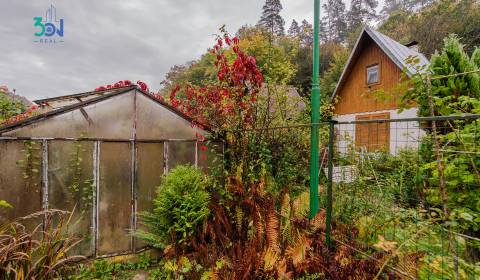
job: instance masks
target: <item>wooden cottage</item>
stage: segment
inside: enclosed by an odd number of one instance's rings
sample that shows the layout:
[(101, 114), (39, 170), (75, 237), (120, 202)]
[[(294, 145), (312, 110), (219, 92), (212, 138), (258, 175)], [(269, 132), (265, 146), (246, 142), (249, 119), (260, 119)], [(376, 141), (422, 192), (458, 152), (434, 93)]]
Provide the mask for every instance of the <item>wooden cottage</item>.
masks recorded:
[[(415, 49), (415, 42), (407, 45), (403, 45), (379, 32), (365, 27), (360, 34), (345, 67), (331, 99), (337, 101), (334, 110), (335, 119), (341, 123), (338, 127), (337, 134), (337, 143), (339, 150), (345, 152), (353, 146), (358, 150), (365, 150), (369, 152), (384, 151), (395, 154), (399, 149), (415, 145), (422, 133), (416, 122), (355, 122), (371, 120), (410, 118), (417, 116), (417, 108), (412, 108), (400, 112), (398, 102), (401, 94), (398, 90), (399, 83), (405, 80), (404, 70), (409, 78), (421, 66), (429, 63), (426, 57)], [(406, 61), (415, 56), (420, 62), (416, 65), (411, 65)]]

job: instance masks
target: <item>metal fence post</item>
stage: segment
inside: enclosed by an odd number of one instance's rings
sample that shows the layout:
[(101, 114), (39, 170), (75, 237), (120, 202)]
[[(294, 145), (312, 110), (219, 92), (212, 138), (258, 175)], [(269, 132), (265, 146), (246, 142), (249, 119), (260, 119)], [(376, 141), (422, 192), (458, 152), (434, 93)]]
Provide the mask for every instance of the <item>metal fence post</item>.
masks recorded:
[(319, 74), (319, 58), (320, 51), (319, 46), (320, 0), (314, 0), (314, 41), (313, 52), (312, 95), (311, 99), (312, 103), (312, 113), (311, 120), (312, 124), (311, 129), (310, 165), (310, 219), (313, 219), (316, 215), (319, 209), (318, 192), (318, 185), (319, 181), (318, 177), (319, 173), (319, 132), (320, 110), (320, 97)]
[(337, 121), (331, 120), (329, 122), (329, 130), (328, 153), (328, 172), (327, 177), (328, 175), (327, 186), (327, 194), (326, 217), (326, 224), (325, 228), (326, 238), (326, 243), (328, 247), (331, 247), (331, 239), (330, 235), (331, 231), (332, 211), (333, 197), (333, 193), (332, 189), (333, 185), (333, 160), (334, 138), (334, 128)]

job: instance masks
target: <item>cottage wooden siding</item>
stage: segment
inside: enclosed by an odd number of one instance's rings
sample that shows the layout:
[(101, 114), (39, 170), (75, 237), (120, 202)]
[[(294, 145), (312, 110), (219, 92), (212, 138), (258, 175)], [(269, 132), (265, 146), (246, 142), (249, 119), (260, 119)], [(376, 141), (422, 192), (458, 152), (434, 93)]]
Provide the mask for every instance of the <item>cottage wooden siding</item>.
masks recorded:
[[(356, 42), (335, 89), (330, 98), (335, 103), (334, 119), (339, 122), (336, 139), (337, 150), (342, 153), (349, 153), (352, 149), (370, 152), (383, 151), (396, 155), (400, 150), (410, 148), (417, 148), (419, 140), (424, 134), (416, 121), (399, 122), (369, 122), (378, 119), (400, 119), (413, 118), (417, 116), (417, 108), (413, 107), (405, 110), (399, 111), (400, 98), (407, 86), (409, 78), (418, 71), (424, 72), (429, 63), (428, 59), (421, 53), (400, 43), (385, 35), (368, 27), (364, 27)], [(376, 64), (379, 68), (377, 83), (367, 84), (367, 69), (373, 69)], [(418, 64), (412, 65), (408, 62), (413, 58), (418, 59)]]
[[(339, 100), (335, 108), (335, 114), (339, 115), (397, 109), (398, 96), (395, 96), (394, 89), (398, 84), (401, 79), (402, 70), (371, 40), (367, 40), (369, 41), (363, 46), (363, 50), (360, 50), (361, 54), (354, 64), (350, 73), (345, 78), (345, 82), (341, 88), (339, 88), (337, 93)], [(377, 63), (380, 67), (380, 82), (367, 87), (366, 76), (366, 68)], [(389, 97), (381, 100), (375, 96), (374, 92), (382, 89), (384, 94)]]
[[(356, 123), (356, 129), (355, 140), (357, 149), (364, 149), (369, 152), (382, 151), (387, 152), (389, 151), (390, 133), (390, 122), (368, 122), (366, 123)], [(356, 120), (358, 121), (381, 120), (390, 119), (390, 115), (387, 111), (386, 113), (382, 113), (362, 115), (356, 116)]]

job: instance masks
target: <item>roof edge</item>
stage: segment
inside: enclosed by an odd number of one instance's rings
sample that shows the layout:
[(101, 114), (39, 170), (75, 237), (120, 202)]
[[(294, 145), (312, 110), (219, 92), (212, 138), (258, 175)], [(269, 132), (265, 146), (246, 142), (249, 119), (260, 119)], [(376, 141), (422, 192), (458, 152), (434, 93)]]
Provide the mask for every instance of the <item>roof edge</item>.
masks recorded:
[[(364, 26), (353, 48), (335, 88), (334, 91), (330, 97), (330, 101), (334, 101), (333, 100), (340, 88), (343, 84), (343, 81), (348, 70), (352, 63), (352, 59), (358, 50), (358, 45), (365, 33), (369, 36), (371, 40), (375, 42), (376, 45), (380, 47), (380, 48), (399, 69), (404, 70), (404, 66), (402, 62), (398, 60), (396, 56), (392, 53), (388, 46), (385, 45), (377, 36), (371, 28), (367, 26)], [(413, 73), (407, 68), (407, 74), (410, 78)], [(418, 53), (419, 55), (424, 56), (422, 53)], [(388, 36), (384, 35), (385, 36), (389, 38)], [(390, 38), (391, 40), (396, 41)]]
[(128, 88), (132, 89), (136, 87), (135, 85), (128, 85), (130, 86), (125, 86), (121, 87), (108, 89), (97, 91), (91, 91), (74, 94), (66, 95), (42, 99), (34, 100), (31, 102), (38, 104), (36, 105), (40, 105), (43, 103), (47, 103), (47, 102), (60, 100), (68, 98), (72, 98), (81, 97), (97, 93), (100, 93), (108, 91), (116, 90), (120, 90), (124, 88)]
[(351, 64), (351, 61), (356, 51), (357, 51), (358, 45), (365, 32), (368, 27), (369, 26), (364, 26), (361, 31), (360, 34), (357, 39), (355, 44), (345, 65), (341, 75), (330, 98), (330, 100), (331, 102), (336, 95), (336, 94), (346, 74), (348, 66)]
[[(397, 58), (390, 50), (382, 41), (377, 39), (377, 37), (371, 30), (367, 29), (366, 31), (368, 34), (372, 39), (387, 55), (397, 66), (398, 67), (403, 71), (403, 66), (402, 62), (397, 59)], [(412, 74), (408, 72), (409, 77)]]
[(173, 113), (177, 115), (190, 122), (194, 122), (199, 124), (203, 127), (202, 129), (213, 133), (213, 129), (208, 125), (201, 123), (197, 122), (191, 117), (187, 115), (171, 105), (167, 103), (166, 102), (156, 98), (151, 94), (147, 92), (142, 90), (141, 88), (137, 86), (136, 90), (152, 100), (156, 102), (164, 107)]
[[(197, 122), (192, 118), (166, 102), (154, 97), (152, 94), (142, 90), (139, 86), (135, 85), (117, 88), (116, 88), (114, 92), (110, 93), (94, 98), (63, 107), (31, 117), (25, 119), (15, 123), (4, 125), (0, 125), (0, 135), (13, 130), (51, 118), (58, 115), (69, 112), (88, 105), (103, 101), (103, 100), (134, 90), (140, 93), (187, 121), (193, 123), (197, 123), (201, 126), (199, 128), (208, 132), (213, 132), (213, 128), (206, 124)], [(44, 103), (53, 100), (58, 100), (64, 98), (72, 98), (92, 94), (99, 92), (111, 91), (112, 89), (101, 91), (93, 91), (76, 94), (68, 95), (45, 99), (35, 100), (34, 102), (38, 104)]]
[(15, 123), (6, 125), (0, 126), (0, 134), (25, 126), (38, 122), (42, 120), (48, 119), (55, 116), (75, 110), (82, 107), (102, 101), (111, 97), (125, 93), (136, 88), (129, 86), (122, 90), (118, 90), (114, 92), (107, 94), (81, 102), (67, 106), (59, 108), (54, 110), (30, 117)]

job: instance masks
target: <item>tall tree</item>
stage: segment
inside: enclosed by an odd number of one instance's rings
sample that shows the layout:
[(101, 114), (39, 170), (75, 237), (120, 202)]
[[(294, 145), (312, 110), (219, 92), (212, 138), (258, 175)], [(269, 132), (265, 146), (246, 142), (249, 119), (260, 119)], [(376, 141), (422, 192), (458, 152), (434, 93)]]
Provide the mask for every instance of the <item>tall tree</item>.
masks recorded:
[(443, 44), (443, 39), (450, 34), (457, 34), (461, 39), (467, 53), (471, 53), (475, 47), (480, 45), (480, 11), (480, 2), (471, 0), (439, 0), (424, 8), (414, 12), (409, 12), (402, 9), (398, 10), (393, 13), (380, 25), (379, 30), (389, 36), (402, 43), (406, 43), (410, 41), (415, 40), (419, 42), (420, 51), (428, 57), (441, 48)]
[(320, 21), (320, 31), (319, 38), (321, 43), (325, 43), (330, 41), (331, 39), (331, 35), (330, 24), (328, 20), (329, 19), (322, 18)]
[(349, 31), (355, 30), (359, 26), (365, 25), (370, 21), (375, 20), (377, 17), (376, 10), (375, 10), (378, 5), (378, 0), (352, 0), (351, 3), (350, 9), (347, 14), (348, 26)]
[(288, 35), (290, 35), (292, 37), (298, 37), (300, 33), (301, 30), (299, 25), (297, 21), (294, 19), (292, 22), (288, 31)]
[(301, 43), (304, 46), (312, 46), (313, 42), (313, 28), (311, 24), (306, 20), (303, 20), (300, 29), (300, 33), (299, 35)]
[(401, 10), (409, 12), (414, 12), (418, 10), (435, 1), (436, 0), (385, 0), (382, 9), (380, 13), (383, 18), (386, 18), (390, 15), (396, 11)]
[(261, 18), (258, 23), (259, 26), (263, 26), (274, 34), (280, 36), (285, 34), (285, 26), (284, 28), (285, 23), (284, 19), (281, 17), (280, 13), (283, 8), (280, 0), (266, 0), (265, 4), (262, 9), (263, 9)]
[(401, 1), (399, 0), (384, 0), (384, 4), (380, 13), (383, 18), (388, 18), (390, 14), (391, 14), (401, 8)]
[(345, 3), (341, 0), (328, 0), (323, 6), (325, 13), (325, 15), (322, 20), (324, 32), (328, 35), (325, 36), (330, 40), (337, 42), (344, 42), (347, 32), (346, 12)]

